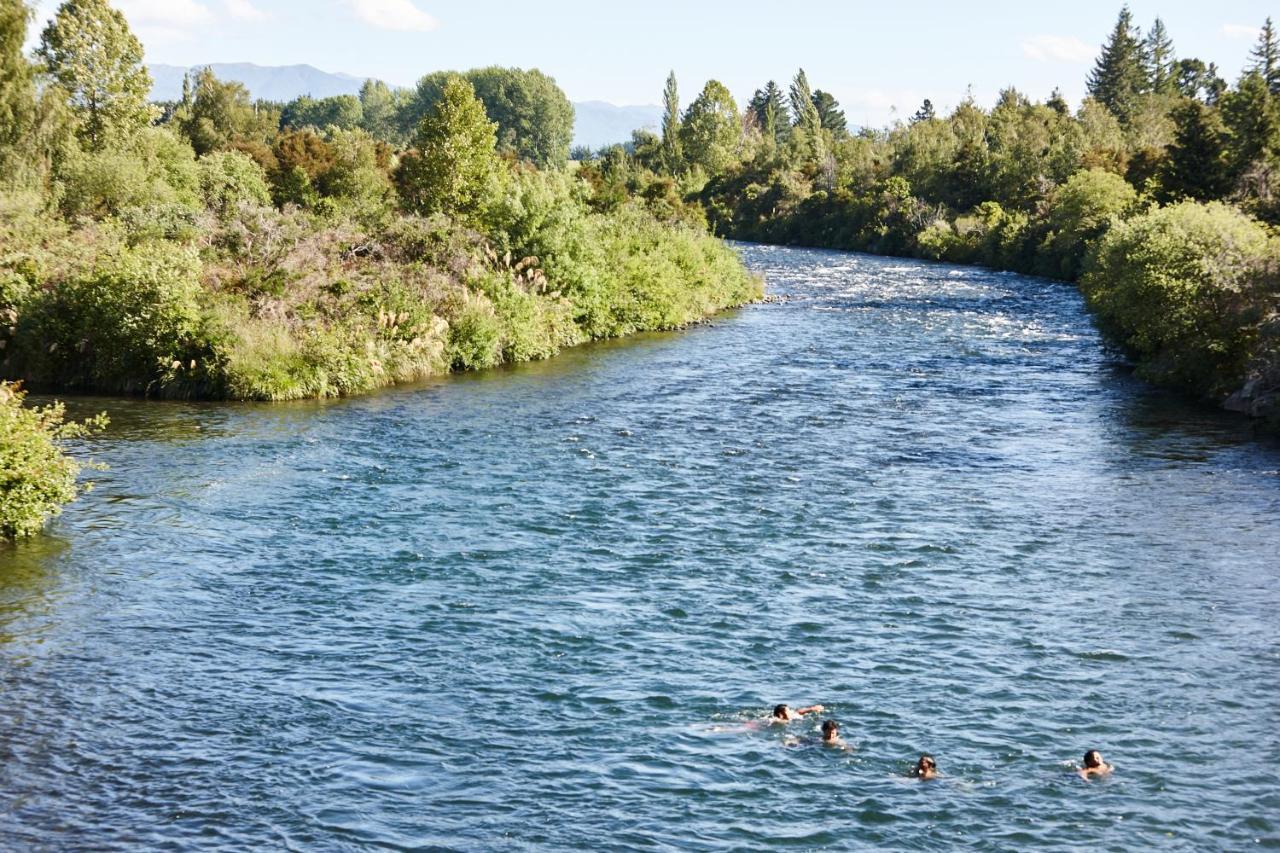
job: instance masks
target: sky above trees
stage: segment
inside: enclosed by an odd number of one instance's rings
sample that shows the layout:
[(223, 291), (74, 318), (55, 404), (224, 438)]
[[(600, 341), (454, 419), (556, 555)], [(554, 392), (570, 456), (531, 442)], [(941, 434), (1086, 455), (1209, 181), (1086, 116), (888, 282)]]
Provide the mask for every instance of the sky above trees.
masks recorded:
[[(1083, 96), (1086, 76), (1120, 9), (1117, 0), (1082, 0), (1061, 4), (1033, 4), (1004, 0), (974, 4), (910, 1), (890, 4), (860, 0), (818, 0), (784, 6), (770, 0), (657, 0), (641, 4), (606, 4), (576, 0), (520, 3), (474, 0), (115, 0), (145, 45), (148, 61), (178, 65), (243, 61), (266, 65), (304, 64), (405, 85), (432, 71), (499, 64), (538, 68), (556, 78), (573, 100), (602, 100), (620, 104), (659, 103), (667, 73), (674, 69), (688, 98), (710, 77), (723, 81), (740, 103), (768, 79), (788, 80), (802, 66), (815, 86), (836, 95), (853, 125), (881, 125), (896, 118), (909, 118), (925, 97), (944, 109), (962, 100), (970, 87), (979, 102), (991, 104), (1000, 88), (1015, 82), (1032, 98), (1046, 98), (1057, 85), (1073, 104)], [(1215, 3), (1134, 0), (1130, 5), (1136, 23), (1146, 31), (1157, 16), (1164, 19), (1178, 54), (1217, 63), (1228, 80), (1234, 82), (1265, 18), (1277, 12), (1268, 0), (1221, 0)], [(37, 33), (58, 3), (40, 0)]]

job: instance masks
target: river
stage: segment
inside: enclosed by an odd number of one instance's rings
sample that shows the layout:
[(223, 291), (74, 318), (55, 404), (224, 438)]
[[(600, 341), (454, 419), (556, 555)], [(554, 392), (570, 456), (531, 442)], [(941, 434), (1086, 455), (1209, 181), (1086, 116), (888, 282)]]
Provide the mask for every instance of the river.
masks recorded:
[[(111, 469), (39, 539), (0, 551), (0, 846), (11, 849), (920, 849), (959, 845), (991, 850), (1280, 848), (1280, 447), (1252, 436), (1245, 421), (1187, 404), (1137, 383), (1101, 344), (1073, 288), (1028, 277), (852, 254), (742, 246), (780, 301), (733, 312), (694, 330), (581, 348), (547, 363), (452, 378), (353, 400), (268, 406), (75, 400), (78, 412), (108, 409), (114, 426), (90, 448)], [(812, 746), (818, 719), (769, 728), (759, 721), (775, 703), (825, 703), (853, 750)], [(1071, 769), (1094, 746), (1118, 768), (1109, 780), (1084, 783)], [(921, 752), (934, 753), (945, 778), (925, 785), (904, 778)]]

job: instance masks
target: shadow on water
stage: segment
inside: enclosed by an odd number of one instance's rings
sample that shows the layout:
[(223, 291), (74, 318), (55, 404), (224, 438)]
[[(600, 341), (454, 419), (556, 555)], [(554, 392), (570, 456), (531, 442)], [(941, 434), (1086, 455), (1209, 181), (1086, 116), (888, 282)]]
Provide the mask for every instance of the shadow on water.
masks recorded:
[[(17, 542), (0, 542), (0, 646), (8, 644), (18, 638), (10, 629), (14, 623), (50, 613), (56, 606), (64, 580), (58, 572), (59, 561), (70, 549), (70, 543), (61, 538), (48, 534)], [(23, 640), (28, 633), (24, 631)]]

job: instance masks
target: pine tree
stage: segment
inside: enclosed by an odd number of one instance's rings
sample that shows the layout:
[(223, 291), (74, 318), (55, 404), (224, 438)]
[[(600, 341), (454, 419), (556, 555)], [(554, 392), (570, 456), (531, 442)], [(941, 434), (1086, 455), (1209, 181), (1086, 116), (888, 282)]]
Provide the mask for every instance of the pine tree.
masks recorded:
[(1177, 61), (1173, 44), (1163, 21), (1157, 17), (1144, 44), (1150, 90), (1160, 95), (1171, 95), (1177, 92)]
[(813, 95), (804, 70), (800, 69), (791, 85), (790, 96), (794, 128), (800, 138), (796, 141), (803, 145), (802, 150), (810, 165), (816, 166), (824, 160), (826, 151), (823, 137), (821, 116), (813, 100)]
[(819, 115), (819, 121), (820, 127), (831, 132), (837, 138), (848, 135), (847, 121), (844, 113), (839, 107), (838, 101), (830, 94), (821, 90), (816, 90), (813, 94), (813, 103)]
[(931, 100), (927, 98), (923, 101), (921, 106), (913, 116), (909, 123), (914, 124), (932, 120), (936, 118), (936, 113), (935, 108)]
[(1134, 27), (1130, 10), (1125, 6), (1121, 11), (1114, 29), (1103, 49), (1088, 80), (1088, 90), (1090, 95), (1105, 106), (1123, 122), (1127, 123), (1135, 108), (1138, 97), (1149, 89), (1140, 32)]
[(783, 144), (789, 139), (791, 126), (791, 117), (783, 94), (776, 82), (771, 80), (764, 88), (756, 91), (748, 107), (766, 138), (770, 138), (777, 144)]
[(1161, 183), (1167, 200), (1190, 198), (1205, 201), (1223, 198), (1230, 189), (1232, 183), (1227, 161), (1226, 133), (1217, 110), (1193, 100), (1187, 100), (1173, 114), (1176, 126), (1174, 143), (1168, 147), (1168, 156), (1161, 174)]
[(1280, 46), (1272, 19), (1268, 16), (1259, 36), (1258, 42), (1250, 55), (1251, 63), (1247, 69), (1248, 72), (1256, 72), (1262, 77), (1272, 95), (1280, 95)]
[(1046, 106), (1053, 110), (1057, 114), (1064, 117), (1070, 114), (1070, 107), (1060, 89), (1055, 87), (1050, 97), (1046, 103)]
[(497, 125), (489, 119), (471, 84), (461, 76), (453, 75), (444, 85), (440, 99), (420, 123), (415, 139), (415, 153), (405, 156), (397, 177), (403, 199), (408, 209), (425, 214), (440, 212), (469, 219), (481, 212), (495, 190), (501, 162), (497, 154)]
[(17, 155), (17, 148), (26, 136), (34, 119), (35, 97), (32, 69), (22, 51), (30, 11), (22, 0), (0, 0), (0, 179), (11, 173), (7, 157)]
[(680, 134), (681, 121), (680, 116), (678, 82), (673, 70), (667, 79), (664, 95), (664, 115), (662, 125), (662, 160), (668, 174), (675, 175), (682, 171), (684, 162)]
[(1221, 114), (1229, 134), (1229, 160), (1234, 181), (1256, 164), (1263, 163), (1280, 155), (1280, 105), (1270, 92), (1264, 77), (1257, 71), (1252, 71), (1242, 78), (1235, 90), (1224, 95), (1220, 101)]

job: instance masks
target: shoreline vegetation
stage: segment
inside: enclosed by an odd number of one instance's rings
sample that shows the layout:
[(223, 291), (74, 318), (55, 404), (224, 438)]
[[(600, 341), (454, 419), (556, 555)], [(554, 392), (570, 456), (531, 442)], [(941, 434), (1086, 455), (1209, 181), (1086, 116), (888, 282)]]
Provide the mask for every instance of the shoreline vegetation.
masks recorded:
[[(667, 80), (661, 134), (638, 130), (628, 144), (571, 153), (573, 107), (553, 80), (540, 72), (496, 67), (429, 74), (410, 90), (367, 81), (359, 95), (269, 103), (203, 69), (187, 75), (181, 100), (154, 105), (141, 44), (109, 0), (65, 0), (42, 32), (33, 58), (22, 52), (34, 10), (22, 0), (0, 0), (0, 379), (40, 390), (272, 401), (350, 395), (434, 375), (551, 357), (571, 345), (643, 331), (683, 328), (726, 308), (762, 299), (764, 287), (718, 237), (916, 257), (1036, 274), (1078, 283), (1105, 337), (1128, 355), (1143, 378), (1280, 426), (1280, 40), (1268, 19), (1243, 74), (1230, 86), (1212, 64), (1178, 56), (1162, 21), (1143, 35), (1124, 8), (1089, 80), (1089, 96), (1074, 113), (1059, 93), (1040, 104), (1009, 87), (990, 111), (968, 99), (942, 117), (927, 99), (912, 117), (882, 130), (850, 128), (836, 100), (798, 72), (787, 92), (771, 81), (741, 111), (726, 87), (713, 79), (685, 106), (674, 74)], [(57, 445), (67, 435), (57, 417), (24, 421)], [(19, 386), (6, 386), (5, 407), (22, 407)]]
[[(0, 0), (0, 379), (38, 390), (140, 395), (159, 398), (281, 401), (357, 394), (434, 375), (552, 357), (568, 346), (642, 331), (679, 329), (763, 296), (763, 285), (686, 204), (666, 197), (602, 205), (568, 158), (574, 110), (563, 92), (541, 72), (494, 68), (428, 75), (415, 92), (396, 92), (371, 80), (360, 97), (274, 104), (252, 101), (244, 87), (201, 71), (188, 77), (180, 103), (151, 104), (142, 46), (108, 0), (66, 0), (41, 34), (34, 62), (22, 50), (33, 9), (21, 0)], [(22, 409), (22, 386), (5, 384), (0, 449), (7, 466), (0, 484), (0, 539), (29, 535), (75, 495), (76, 464), (59, 449), (83, 428), (62, 423), (61, 409)]]
[(1089, 95), (1074, 113), (1059, 93), (1039, 103), (1010, 86), (988, 110), (968, 98), (944, 116), (926, 99), (910, 118), (883, 129), (850, 129), (837, 101), (798, 72), (787, 91), (770, 80), (741, 111), (724, 85), (710, 80), (683, 111), (674, 72), (666, 84), (662, 133), (637, 132), (629, 145), (575, 153), (602, 196), (621, 203), (666, 193), (665, 182), (675, 182), (678, 197), (701, 206), (715, 234), (745, 241), (856, 251), (984, 266), (1076, 282), (1106, 339), (1129, 357), (1141, 379), (1256, 418), (1263, 429), (1280, 429), (1280, 45), (1272, 20), (1265, 21), (1244, 71), (1230, 86), (1215, 65), (1177, 56), (1170, 33), (1160, 20), (1142, 34), (1126, 6), (1122, 10), (1087, 82)]

